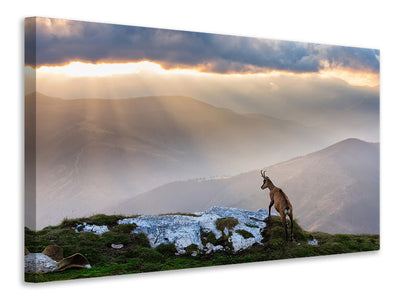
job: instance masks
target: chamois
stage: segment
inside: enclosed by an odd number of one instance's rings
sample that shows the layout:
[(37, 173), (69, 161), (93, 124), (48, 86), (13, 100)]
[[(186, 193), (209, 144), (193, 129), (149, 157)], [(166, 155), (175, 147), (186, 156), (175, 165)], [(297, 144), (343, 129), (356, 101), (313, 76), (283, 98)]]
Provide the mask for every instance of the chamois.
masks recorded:
[(268, 220), (270, 220), (271, 212), (271, 208), (274, 204), (275, 209), (280, 213), (282, 223), (285, 229), (285, 236), (288, 241), (288, 234), (287, 229), (286, 216), (289, 216), (291, 223), (291, 231), (290, 240), (293, 241), (293, 209), (291, 204), (288, 198), (284, 192), (279, 188), (274, 185), (268, 176), (266, 176), (266, 172), (261, 170), (261, 175), (263, 179), (263, 183), (261, 187), (262, 190), (268, 188), (270, 191), (269, 195), (271, 200), (269, 205), (269, 209)]

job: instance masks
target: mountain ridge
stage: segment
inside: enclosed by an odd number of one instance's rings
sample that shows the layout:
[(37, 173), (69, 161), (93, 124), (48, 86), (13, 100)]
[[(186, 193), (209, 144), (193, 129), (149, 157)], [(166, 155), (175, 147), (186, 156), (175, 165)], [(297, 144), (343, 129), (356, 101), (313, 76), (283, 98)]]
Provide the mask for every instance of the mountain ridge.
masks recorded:
[[(299, 153), (305, 153), (324, 142), (312, 132), (307, 129), (292, 125), (283, 126), (281, 121), (261, 119), (242, 115), (224, 108), (218, 108), (195, 99), (183, 96), (143, 97), (120, 99), (82, 99), (70, 100), (50, 97), (39, 93), (27, 95), (27, 101), (36, 101), (36, 123), (37, 217), (39, 227), (57, 223), (65, 217), (77, 217), (83, 214), (99, 213), (111, 203), (117, 203), (168, 182), (192, 178), (212, 176), (216, 174), (235, 174), (251, 165), (257, 165), (262, 161), (279, 161)], [(278, 144), (288, 150), (279, 150)], [(279, 143), (272, 144), (272, 140)]]
[[(285, 190), (294, 205), (295, 218), (299, 218), (299, 223), (308, 230), (335, 233), (379, 233), (379, 143), (369, 143), (358, 139), (350, 138), (307, 155), (301, 156), (264, 168), (274, 183)], [(260, 187), (262, 183), (258, 169), (221, 179), (195, 180), (172, 182), (141, 194), (120, 205), (120, 209), (127, 211), (132, 209), (139, 213), (150, 213), (153, 207), (157, 208), (158, 212), (167, 213), (169, 209), (178, 210), (178, 205), (182, 212), (197, 210), (202, 211), (205, 207), (213, 205), (238, 207), (244, 209), (255, 209), (268, 206), (269, 200), (268, 193), (261, 191)], [(312, 189), (310, 198), (305, 191)], [(330, 211), (335, 217), (327, 215), (326, 210)], [(188, 204), (184, 199), (192, 199)], [(352, 210), (357, 210), (356, 214), (351, 214)], [(340, 221), (335, 223), (334, 219)]]

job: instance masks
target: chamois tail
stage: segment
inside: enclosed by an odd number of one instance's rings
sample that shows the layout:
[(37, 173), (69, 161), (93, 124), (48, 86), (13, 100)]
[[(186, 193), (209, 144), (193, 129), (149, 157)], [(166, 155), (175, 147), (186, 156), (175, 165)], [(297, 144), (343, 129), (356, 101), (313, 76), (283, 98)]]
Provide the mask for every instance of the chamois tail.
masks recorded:
[(286, 203), (286, 209), (284, 210), (285, 214), (289, 214), (290, 213), (290, 209), (287, 198), (286, 197), (286, 196), (282, 190), (283, 189), (279, 189), (280, 192), (284, 199)]

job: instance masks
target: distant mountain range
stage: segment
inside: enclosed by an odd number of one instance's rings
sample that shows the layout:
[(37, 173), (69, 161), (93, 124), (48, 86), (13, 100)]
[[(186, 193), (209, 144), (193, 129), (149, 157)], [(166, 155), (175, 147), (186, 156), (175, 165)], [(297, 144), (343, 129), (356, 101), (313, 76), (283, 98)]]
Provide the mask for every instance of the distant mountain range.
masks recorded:
[[(356, 139), (347, 139), (322, 150), (273, 165), (264, 169), (275, 184), (283, 189), (289, 197), (293, 205), (295, 217), (306, 230), (334, 233), (379, 233), (379, 143), (369, 143)], [(160, 187), (137, 196), (116, 207), (110, 208), (109, 212), (150, 214), (155, 213), (202, 211), (212, 206), (230, 206), (252, 210), (267, 208), (270, 200), (267, 192), (261, 190), (262, 180), (259, 169), (227, 178), (217, 178), (205, 180), (193, 180), (169, 183)]]
[[(297, 157), (330, 145), (332, 141), (317, 131), (294, 122), (256, 114), (239, 114), (227, 109), (223, 109), (186, 97), (174, 96), (121, 99), (87, 99), (65, 100), (36, 93), (27, 96), (27, 101), (36, 101), (36, 201), (37, 229), (52, 224), (57, 224), (64, 218), (88, 216), (97, 213), (120, 213), (124, 214), (204, 211), (212, 206), (229, 206), (255, 210), (268, 205), (267, 194), (260, 189), (261, 178), (258, 170), (233, 176), (244, 171), (269, 166), (266, 170), (276, 185), (283, 188), (292, 200), (295, 210), (295, 216), (306, 229), (330, 232), (374, 233), (379, 231), (379, 146), (353, 139), (344, 141), (322, 150), (302, 157)], [(209, 178), (213, 176), (224, 176), (225, 178)], [(276, 164), (294, 157), (298, 158)]]
[(167, 183), (180, 180), (226, 174), (230, 175), (261, 166), (274, 163), (318, 149), (329, 144), (327, 139), (314, 130), (296, 123), (256, 114), (239, 114), (227, 109), (223, 109), (186, 97), (175, 96), (122, 99), (87, 99), (67, 100), (49, 97), (41, 93), (27, 95), (27, 101), (36, 101), (36, 185), (38, 227), (57, 223), (65, 217), (78, 217), (100, 212), (105, 208)]

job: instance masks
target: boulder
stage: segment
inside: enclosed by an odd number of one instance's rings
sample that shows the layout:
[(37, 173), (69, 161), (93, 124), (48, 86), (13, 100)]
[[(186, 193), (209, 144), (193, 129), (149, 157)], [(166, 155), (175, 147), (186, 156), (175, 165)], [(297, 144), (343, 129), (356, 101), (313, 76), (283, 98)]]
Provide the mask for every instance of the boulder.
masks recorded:
[(25, 266), (24, 266), (26, 274), (27, 273), (45, 273), (54, 271), (57, 267), (58, 266), (58, 262), (52, 259), (46, 255), (42, 253), (30, 253), (26, 255), (25, 254), (24, 262)]

